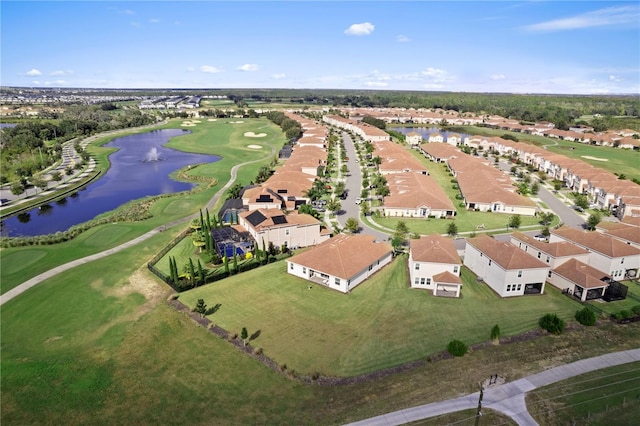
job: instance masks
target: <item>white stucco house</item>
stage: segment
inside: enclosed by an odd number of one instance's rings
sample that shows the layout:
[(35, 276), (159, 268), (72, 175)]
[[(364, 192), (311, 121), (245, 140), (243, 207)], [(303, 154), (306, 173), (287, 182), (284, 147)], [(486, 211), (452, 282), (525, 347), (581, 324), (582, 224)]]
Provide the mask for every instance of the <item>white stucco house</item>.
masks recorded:
[(509, 242), (500, 242), (484, 234), (477, 237), (467, 239), (464, 258), (464, 264), (501, 297), (521, 296), (527, 294), (542, 294), (550, 267), (547, 264), (523, 252)]
[(349, 235), (341, 234), (302, 253), (295, 255), (287, 260), (287, 273), (344, 293), (350, 291), (392, 261), (393, 246), (385, 242), (376, 242), (374, 237), (366, 235)]
[(410, 278), (410, 286), (413, 288), (426, 289), (432, 292), (434, 296), (459, 297), (462, 285), (460, 274), (462, 263), (452, 239), (436, 234), (410, 240), (409, 266)]

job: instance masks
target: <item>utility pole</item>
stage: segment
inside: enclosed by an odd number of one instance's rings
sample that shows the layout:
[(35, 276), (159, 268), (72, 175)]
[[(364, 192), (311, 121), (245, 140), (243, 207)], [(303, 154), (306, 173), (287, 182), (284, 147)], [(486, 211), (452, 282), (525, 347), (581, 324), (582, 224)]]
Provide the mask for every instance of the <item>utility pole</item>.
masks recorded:
[(475, 426), (478, 426), (480, 421), (480, 417), (482, 416), (481, 409), (482, 409), (483, 389), (482, 385), (480, 385), (480, 389), (478, 405), (476, 415)]

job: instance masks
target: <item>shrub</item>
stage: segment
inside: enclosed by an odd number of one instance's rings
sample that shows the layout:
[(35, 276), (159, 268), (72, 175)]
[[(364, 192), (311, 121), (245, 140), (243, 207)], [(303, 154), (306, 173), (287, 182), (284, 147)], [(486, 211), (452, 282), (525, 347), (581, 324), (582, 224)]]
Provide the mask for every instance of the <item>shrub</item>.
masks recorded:
[(587, 326), (591, 326), (595, 325), (596, 321), (596, 315), (589, 307), (584, 307), (583, 309), (576, 311), (575, 318), (580, 324)]
[(634, 314), (639, 315), (640, 315), (640, 305), (635, 305), (637, 306), (632, 307), (632, 309), (631, 309)]
[(491, 333), (491, 339), (494, 340), (498, 340), (500, 337), (500, 329), (498, 325), (497, 324), (492, 328)]
[(631, 311), (627, 310), (623, 310), (619, 312), (621, 319), (627, 319), (632, 317), (633, 316)]
[(563, 330), (565, 325), (564, 321), (555, 314), (547, 314), (540, 318), (539, 322), (539, 326), (543, 329), (553, 334), (557, 335), (561, 334)]
[(448, 344), (447, 349), (450, 354), (454, 356), (460, 357), (465, 355), (467, 351), (467, 346), (462, 342), (458, 340), (453, 340)]

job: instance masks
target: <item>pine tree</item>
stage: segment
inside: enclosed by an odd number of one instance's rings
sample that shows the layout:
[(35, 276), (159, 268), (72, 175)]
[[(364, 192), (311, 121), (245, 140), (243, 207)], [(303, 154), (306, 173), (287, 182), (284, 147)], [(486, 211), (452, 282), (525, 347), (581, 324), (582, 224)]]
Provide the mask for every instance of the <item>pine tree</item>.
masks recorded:
[(237, 273), (238, 273), (238, 266), (237, 255), (234, 246), (233, 259), (234, 274)]
[(195, 270), (193, 262), (191, 258), (189, 258), (189, 264), (190, 282), (193, 287), (195, 283)]

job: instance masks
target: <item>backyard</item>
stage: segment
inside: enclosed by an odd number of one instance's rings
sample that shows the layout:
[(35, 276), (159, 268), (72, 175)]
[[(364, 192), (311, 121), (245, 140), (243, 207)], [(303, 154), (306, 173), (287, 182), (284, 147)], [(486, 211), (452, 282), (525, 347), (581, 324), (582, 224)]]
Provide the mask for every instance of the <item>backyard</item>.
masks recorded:
[(195, 306), (197, 299), (204, 299), (209, 306), (220, 304), (221, 308), (209, 317), (213, 322), (230, 332), (239, 334), (244, 326), (250, 334), (260, 331), (258, 338), (250, 343), (255, 347), (261, 347), (267, 355), (291, 369), (306, 374), (318, 373), (331, 376), (353, 376), (395, 366), (443, 351), (450, 340), (458, 339), (468, 344), (488, 341), (492, 327), (498, 323), (504, 336), (519, 334), (537, 327), (537, 322), (544, 313), (554, 312), (565, 319), (571, 319), (580, 305), (550, 286), (546, 286), (545, 295), (503, 299), (494, 294), (485, 284), (479, 283), (471, 272), (463, 267), (462, 278), (464, 282), (461, 299), (435, 298), (428, 292), (408, 288), (407, 257), (403, 255), (396, 258), (390, 265), (346, 295), (315, 285), (286, 273), (284, 262), (279, 262), (180, 294), (180, 300), (189, 307)]

